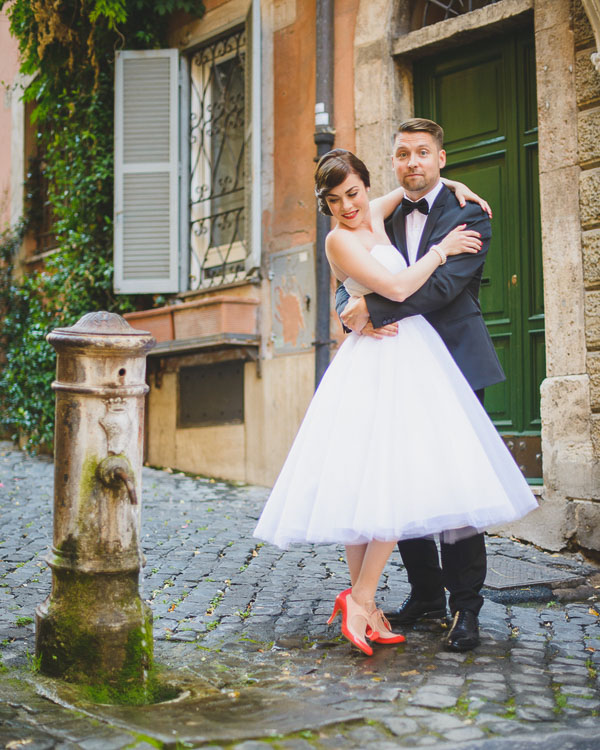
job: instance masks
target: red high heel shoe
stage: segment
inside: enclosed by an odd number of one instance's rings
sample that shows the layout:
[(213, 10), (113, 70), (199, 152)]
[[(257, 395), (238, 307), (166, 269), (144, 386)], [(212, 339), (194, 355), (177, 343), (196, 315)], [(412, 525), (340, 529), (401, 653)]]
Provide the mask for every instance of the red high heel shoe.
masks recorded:
[[(329, 619), (328, 624), (332, 623), (339, 611), (342, 613), (342, 633), (350, 642), (366, 654), (370, 656), (373, 652), (372, 648), (368, 645), (364, 639), (364, 634), (369, 623), (369, 615), (366, 610), (355, 602), (351, 595), (351, 588), (336, 596), (333, 613)], [(364, 621), (364, 629), (362, 629), (362, 636), (356, 629), (362, 621)], [(378, 633), (372, 633), (378, 636)]]
[(347, 596), (351, 593), (352, 589), (348, 588), (336, 596), (334, 607), (332, 614), (327, 622), (328, 625), (332, 624), (338, 612), (343, 610), (344, 603)]
[(371, 641), (384, 644), (396, 644), (406, 642), (405, 636), (393, 632), (390, 624), (380, 608), (369, 614), (369, 624), (366, 629), (366, 637)]

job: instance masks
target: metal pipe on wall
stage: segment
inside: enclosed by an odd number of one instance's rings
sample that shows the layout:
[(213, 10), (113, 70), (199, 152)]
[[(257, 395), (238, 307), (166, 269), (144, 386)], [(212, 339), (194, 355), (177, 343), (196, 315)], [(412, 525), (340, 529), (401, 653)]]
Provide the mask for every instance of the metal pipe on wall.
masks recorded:
[[(334, 68), (333, 64), (334, 38), (334, 0), (317, 0), (316, 15), (316, 93), (314, 141), (317, 147), (317, 160), (333, 147), (335, 131), (333, 125), (333, 84)], [(330, 329), (330, 269), (325, 254), (325, 239), (330, 228), (330, 221), (328, 217), (317, 212), (316, 231), (316, 319), (315, 344), (315, 389), (318, 385), (329, 363)]]

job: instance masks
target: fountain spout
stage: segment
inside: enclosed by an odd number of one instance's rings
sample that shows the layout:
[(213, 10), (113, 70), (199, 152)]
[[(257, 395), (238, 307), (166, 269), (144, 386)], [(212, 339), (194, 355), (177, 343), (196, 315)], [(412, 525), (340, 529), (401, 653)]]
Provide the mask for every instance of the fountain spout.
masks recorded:
[(97, 475), (100, 480), (106, 487), (113, 488), (117, 487), (120, 483), (124, 484), (127, 490), (131, 505), (138, 505), (137, 495), (135, 487), (135, 477), (132, 469), (126, 458), (122, 456), (108, 456), (100, 462), (97, 468)]

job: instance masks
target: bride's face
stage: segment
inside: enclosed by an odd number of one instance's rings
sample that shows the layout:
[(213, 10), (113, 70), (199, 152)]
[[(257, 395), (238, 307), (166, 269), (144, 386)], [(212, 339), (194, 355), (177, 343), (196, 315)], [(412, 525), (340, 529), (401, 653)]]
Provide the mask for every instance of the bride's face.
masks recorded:
[(341, 224), (353, 229), (361, 225), (369, 216), (369, 201), (367, 189), (359, 176), (355, 173), (350, 173), (343, 182), (329, 191), (326, 197), (327, 204), (333, 217)]

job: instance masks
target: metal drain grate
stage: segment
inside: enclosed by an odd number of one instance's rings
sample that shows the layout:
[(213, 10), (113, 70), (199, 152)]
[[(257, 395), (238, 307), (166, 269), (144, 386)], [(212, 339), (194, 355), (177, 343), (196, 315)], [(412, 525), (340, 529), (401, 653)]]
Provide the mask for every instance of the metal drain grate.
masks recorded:
[(577, 574), (550, 566), (528, 562), (515, 558), (502, 555), (488, 555), (488, 570), (485, 582), (486, 587), (499, 590), (544, 584), (549, 585), (572, 580), (574, 584), (582, 578), (581, 574)]

